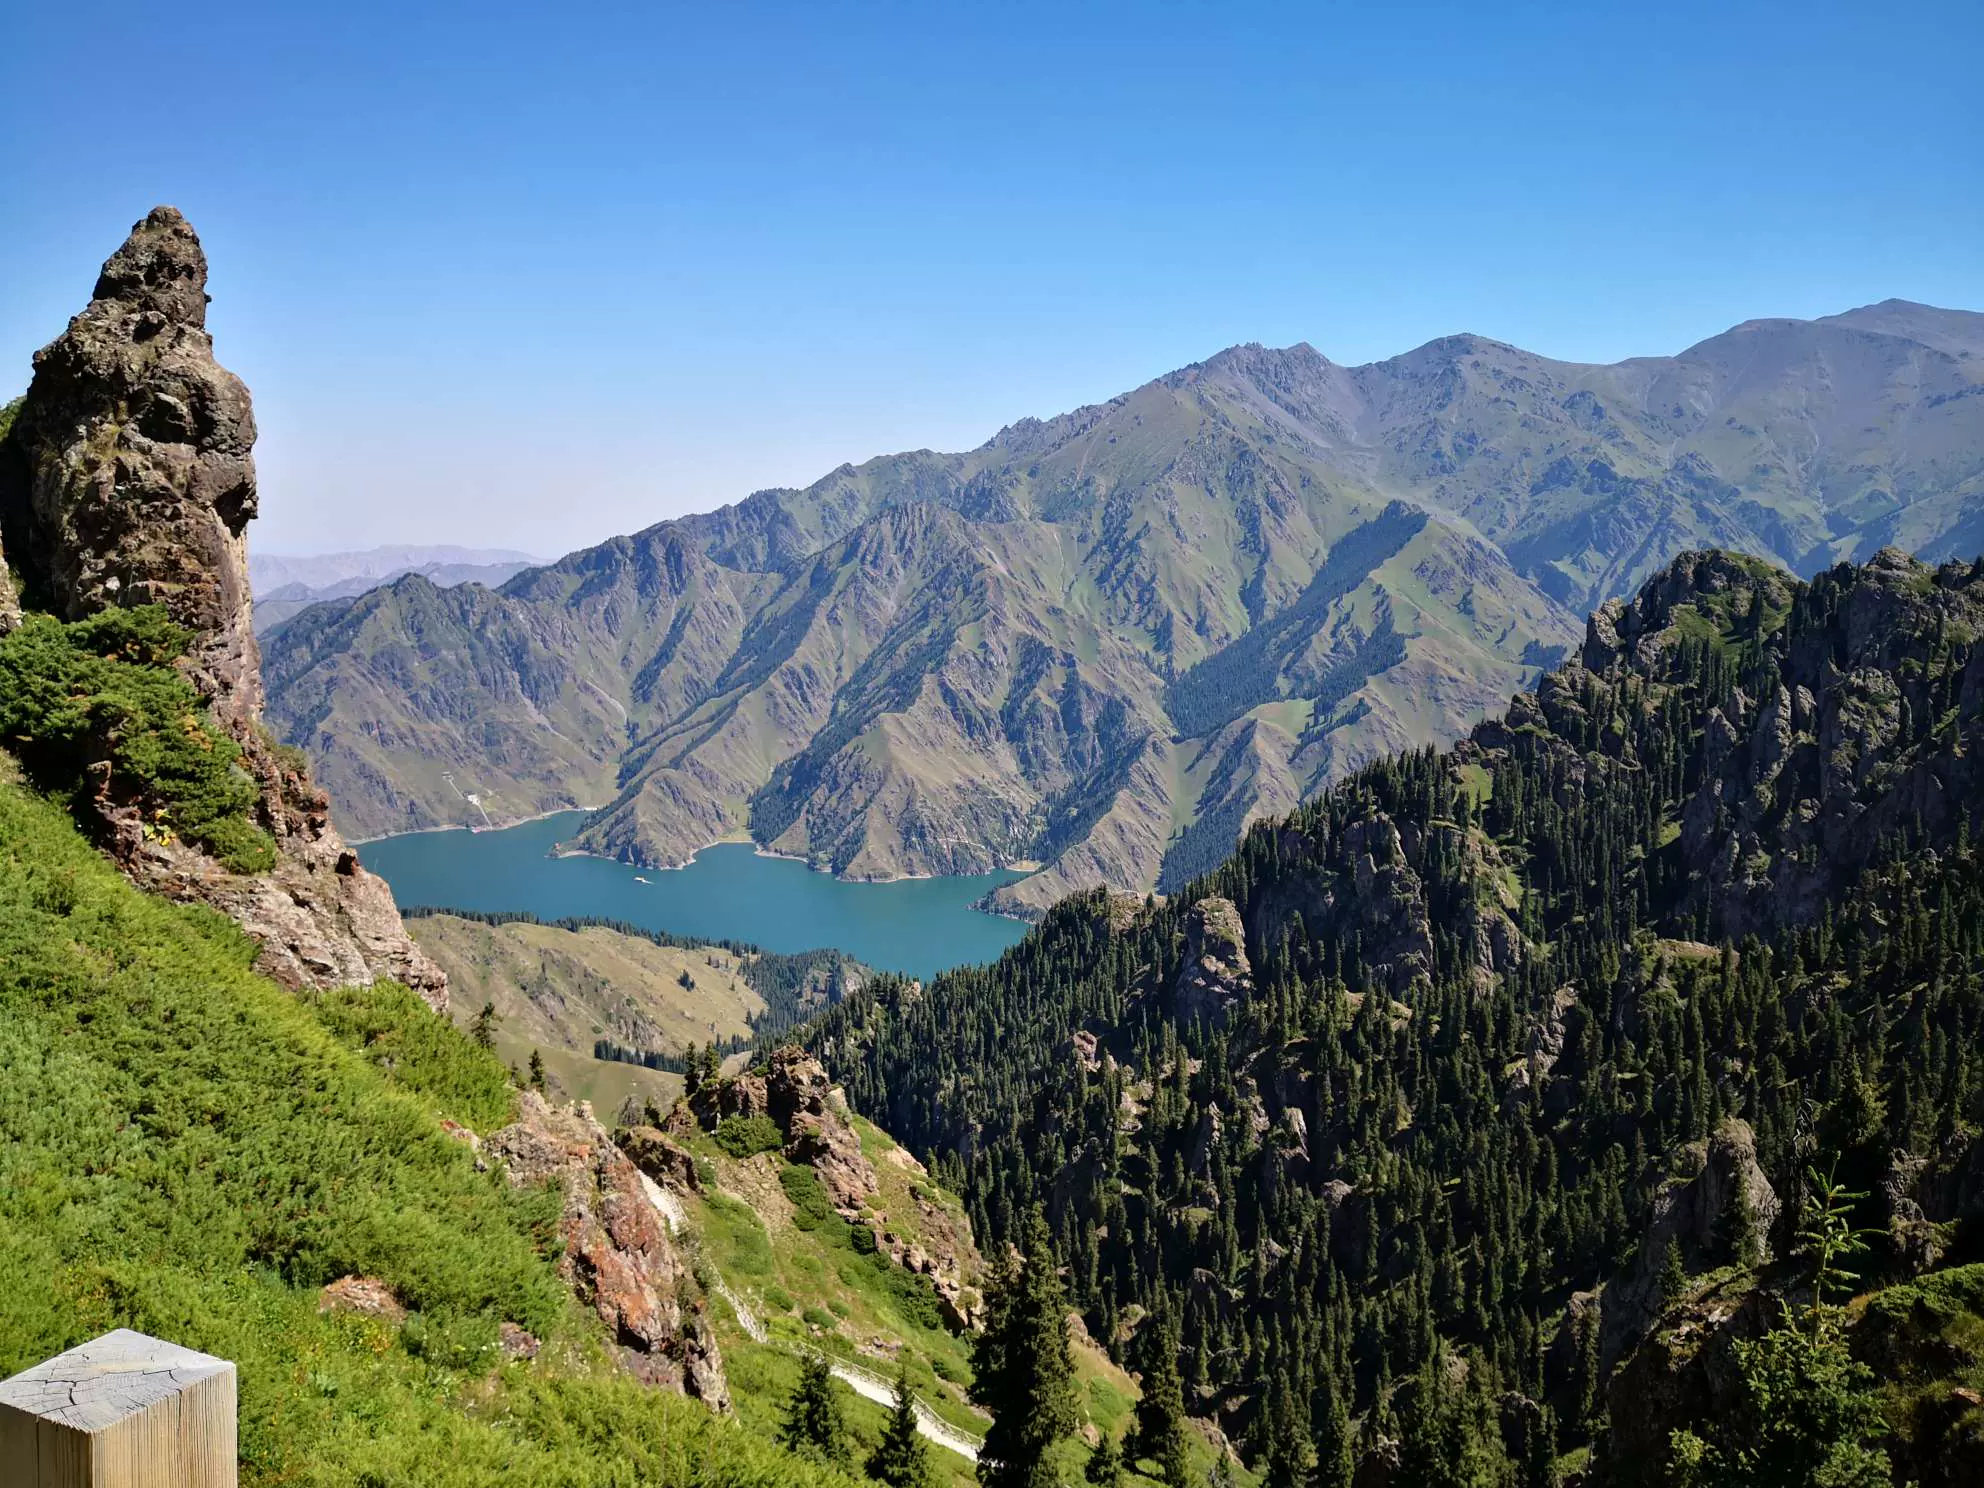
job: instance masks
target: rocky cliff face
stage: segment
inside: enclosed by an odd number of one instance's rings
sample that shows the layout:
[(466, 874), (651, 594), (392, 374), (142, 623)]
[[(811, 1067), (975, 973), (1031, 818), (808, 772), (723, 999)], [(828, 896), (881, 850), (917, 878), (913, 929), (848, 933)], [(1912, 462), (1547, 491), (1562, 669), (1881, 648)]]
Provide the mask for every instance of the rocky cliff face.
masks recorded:
[(512, 1184), (558, 1183), (564, 1200), (559, 1232), (565, 1249), (561, 1269), (581, 1301), (593, 1307), (628, 1370), (648, 1382), (683, 1391), (719, 1410), (728, 1409), (728, 1389), (721, 1354), (706, 1315), (706, 1304), (687, 1258), (675, 1242), (668, 1217), (652, 1183), (593, 1116), (588, 1104), (557, 1110), (529, 1090), (522, 1096), (517, 1121), (489, 1137), (484, 1152), (502, 1162)]
[(246, 565), (246, 528), (257, 509), (252, 408), (246, 387), (215, 360), (206, 324), (206, 261), (197, 236), (176, 209), (161, 206), (144, 219), (105, 265), (89, 305), (36, 357), (33, 381), (15, 419), (0, 466), (0, 541), (20, 588), (0, 596), (0, 623), (12, 624), (23, 605), (73, 621), (112, 607), (159, 604), (194, 637), (181, 666), (219, 725), (239, 746), (260, 793), (256, 819), (276, 840), (278, 863), (269, 874), (237, 875), (183, 840), (155, 840), (138, 805), (102, 806), (102, 833), (114, 855), (140, 885), (171, 897), (208, 903), (237, 920), (261, 946), (259, 968), (286, 986), (328, 986), (393, 977), (445, 1007), (446, 979), (405, 935), (386, 884), (363, 869), (330, 822), (328, 800), (295, 754), (281, 750), (262, 724), (263, 686)]

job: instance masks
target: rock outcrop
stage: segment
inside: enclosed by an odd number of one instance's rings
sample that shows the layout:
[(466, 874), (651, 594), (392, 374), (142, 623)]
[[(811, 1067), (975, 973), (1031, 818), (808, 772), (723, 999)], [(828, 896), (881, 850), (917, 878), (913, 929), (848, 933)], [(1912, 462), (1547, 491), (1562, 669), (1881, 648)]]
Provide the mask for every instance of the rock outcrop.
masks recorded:
[[(1633, 1265), (1606, 1286), (1603, 1293), (1602, 1355), (1608, 1365), (1632, 1347), (1673, 1299), (1662, 1296), (1661, 1268), (1670, 1245), (1678, 1248), (1685, 1267), (1695, 1272), (1739, 1258), (1752, 1265), (1769, 1259), (1766, 1239), (1780, 1212), (1780, 1201), (1758, 1163), (1754, 1133), (1746, 1122), (1730, 1117), (1719, 1124), (1710, 1138), (1681, 1150), (1685, 1175), (1671, 1180), (1655, 1194), (1650, 1218)], [(1740, 1258), (1734, 1252), (1747, 1243), (1751, 1255)]]
[[(748, 1072), (706, 1084), (677, 1104), (664, 1125), (676, 1132), (713, 1131), (725, 1120), (765, 1116), (773, 1122), (782, 1138), (781, 1154), (786, 1161), (811, 1168), (838, 1216), (873, 1233), (876, 1250), (904, 1268), (929, 1279), (946, 1323), (957, 1331), (970, 1331), (983, 1319), (983, 1300), (971, 1284), (979, 1263), (967, 1219), (942, 1205), (916, 1181), (907, 1186), (914, 1214), (880, 1212), (881, 1180), (863, 1148), (844, 1098), (818, 1060), (795, 1045), (775, 1050), (764, 1073)], [(637, 1125), (620, 1134), (621, 1145), (649, 1175), (686, 1196), (698, 1187), (693, 1157), (665, 1131)], [(928, 1175), (910, 1154), (894, 1149), (888, 1157), (921, 1179)]]
[(23, 605), (72, 621), (118, 606), (160, 605), (194, 636), (181, 665), (216, 722), (243, 750), (242, 764), (259, 787), (256, 822), (276, 840), (278, 863), (269, 874), (234, 874), (188, 842), (155, 840), (140, 805), (99, 803), (101, 836), (136, 882), (168, 897), (206, 902), (239, 922), (262, 948), (258, 969), (291, 988), (398, 979), (445, 1008), (446, 978), (404, 933), (388, 886), (364, 869), (330, 823), (328, 800), (296, 753), (280, 749), (262, 724), (263, 686), (246, 565), (246, 527), (257, 511), (253, 414), (247, 388), (216, 361), (205, 324), (207, 264), (197, 236), (176, 209), (159, 207), (143, 220), (104, 266), (89, 305), (34, 360), (35, 372), (0, 459), (0, 541), (21, 588), (0, 596), (0, 625), (11, 626)]
[(1232, 1009), (1252, 994), (1253, 978), (1247, 953), (1245, 927), (1237, 907), (1226, 898), (1208, 897), (1193, 904), (1187, 914), (1186, 929), (1187, 944), (1174, 989), (1174, 1005), (1181, 1022), (1199, 1021), (1209, 1028), (1225, 1027)]
[(588, 1104), (556, 1109), (529, 1090), (521, 1098), (517, 1121), (488, 1137), (484, 1154), (502, 1163), (513, 1185), (556, 1182), (563, 1192), (561, 1271), (581, 1301), (595, 1309), (626, 1368), (642, 1380), (686, 1393), (721, 1411), (728, 1408), (728, 1389), (720, 1352), (706, 1313), (706, 1303), (647, 1178), (594, 1117)]

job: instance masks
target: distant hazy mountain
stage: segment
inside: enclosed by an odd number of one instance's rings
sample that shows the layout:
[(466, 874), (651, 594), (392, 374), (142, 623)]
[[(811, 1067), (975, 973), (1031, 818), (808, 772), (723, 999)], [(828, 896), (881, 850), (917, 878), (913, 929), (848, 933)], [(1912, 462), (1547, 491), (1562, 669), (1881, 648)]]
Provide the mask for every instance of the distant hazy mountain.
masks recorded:
[(377, 547), (366, 550), (315, 555), (263, 553), (250, 554), (250, 578), (258, 596), (289, 584), (301, 584), (313, 589), (326, 588), (356, 579), (380, 580), (431, 567), (529, 566), (544, 561), (526, 553), (502, 549), (479, 549), (448, 545), (402, 545)]
[(407, 573), (418, 573), (439, 587), (475, 582), (494, 587), (543, 560), (507, 550), (482, 550), (443, 545), (384, 547), (358, 552), (319, 555), (250, 555), (250, 575), (255, 594), (254, 629), (264, 636), (313, 604), (328, 600), (351, 598)]
[(1680, 550), (1716, 544), (1808, 571), (1894, 543), (1933, 557), (1984, 548), (1984, 315), (1890, 302), (1817, 321), (1751, 321), (1675, 356), (1596, 366), (1557, 362), (1474, 336), (1449, 337), (1387, 362), (1342, 368), (1309, 348), (1236, 347), (1101, 405), (1011, 425), (974, 452), (895, 454), (571, 555), (489, 591), (407, 578), (297, 618), (268, 645), (272, 718), (315, 756), (350, 831), (368, 835), (456, 819), (453, 776), (511, 819), (569, 803), (607, 804), (582, 834), (585, 846), (643, 863), (677, 863), (716, 838), (741, 833), (849, 876), (960, 872), (1031, 859), (1048, 866), (998, 901), (1025, 913), (1080, 885), (1171, 886), (1224, 856), (1249, 818), (1286, 809), (1378, 753), (1452, 739), (1558, 655), (1591, 605), (1631, 589)]

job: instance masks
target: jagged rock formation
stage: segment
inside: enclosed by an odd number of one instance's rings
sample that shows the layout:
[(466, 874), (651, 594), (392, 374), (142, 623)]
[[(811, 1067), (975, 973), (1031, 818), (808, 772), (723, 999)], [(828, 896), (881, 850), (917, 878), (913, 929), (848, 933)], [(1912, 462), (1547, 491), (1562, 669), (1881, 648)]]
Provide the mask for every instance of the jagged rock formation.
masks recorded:
[(516, 1122), (491, 1135), (483, 1147), (487, 1157), (502, 1162), (512, 1184), (559, 1183), (565, 1199), (559, 1230), (565, 1248), (561, 1270), (581, 1300), (594, 1308), (628, 1370), (648, 1382), (680, 1390), (719, 1410), (728, 1409), (728, 1388), (721, 1356), (701, 1291), (640, 1168), (620, 1150), (586, 1104), (556, 1110), (533, 1091), (523, 1093)]
[(268, 874), (233, 874), (187, 842), (154, 840), (140, 805), (101, 803), (102, 829), (111, 851), (141, 885), (170, 897), (205, 902), (236, 919), (261, 946), (259, 969), (289, 987), (336, 985), (395, 977), (445, 1007), (446, 979), (406, 936), (385, 882), (366, 872), (330, 822), (328, 799), (293, 752), (281, 750), (262, 724), (263, 686), (246, 565), (245, 531), (257, 508), (253, 416), (246, 386), (215, 361), (206, 325), (206, 261), (196, 235), (176, 209), (160, 206), (144, 219), (104, 267), (89, 305), (35, 359), (34, 379), (14, 421), (0, 465), (0, 540), (21, 587), (0, 605), (0, 622), (24, 604), (72, 621), (117, 606), (159, 604), (195, 638), (182, 666), (220, 727), (239, 744), (259, 790), (258, 823), (276, 839), (278, 865)]
[(848, 1218), (857, 1218), (865, 1201), (879, 1190), (873, 1166), (864, 1154), (845, 1107), (819, 1062), (794, 1045), (773, 1052), (766, 1073), (748, 1072), (706, 1084), (685, 1100), (683, 1108), (703, 1130), (714, 1131), (723, 1120), (764, 1115), (778, 1126), (787, 1160), (816, 1169), (835, 1208)]
[[(785, 1160), (812, 1168), (835, 1211), (848, 1222), (866, 1227), (875, 1235), (877, 1249), (899, 1265), (930, 1280), (946, 1323), (963, 1332), (976, 1327), (982, 1318), (982, 1300), (972, 1285), (979, 1263), (968, 1222), (911, 1185), (914, 1226), (876, 1211), (875, 1202), (883, 1190), (874, 1165), (864, 1151), (844, 1098), (819, 1061), (795, 1045), (775, 1050), (764, 1074), (748, 1072), (704, 1085), (680, 1103), (669, 1119), (678, 1129), (714, 1131), (723, 1120), (764, 1116), (773, 1121), (781, 1135)], [(622, 1145), (656, 1181), (679, 1183), (681, 1193), (694, 1191), (693, 1160), (665, 1132), (637, 1126), (621, 1134)], [(928, 1176), (910, 1154), (893, 1149), (890, 1156), (919, 1175)]]
[(1194, 902), (1186, 918), (1187, 949), (1174, 988), (1174, 1004), (1180, 1021), (1200, 1020), (1210, 1027), (1224, 1027), (1229, 1010), (1252, 992), (1252, 975), (1246, 952), (1245, 928), (1238, 910), (1227, 898), (1210, 897)]
[[(1661, 1267), (1670, 1245), (1677, 1247), (1684, 1267), (1694, 1273), (1722, 1264), (1762, 1264), (1770, 1259), (1768, 1238), (1782, 1205), (1757, 1160), (1755, 1136), (1748, 1124), (1733, 1117), (1722, 1122), (1708, 1140), (1684, 1147), (1677, 1158), (1677, 1171), (1654, 1196), (1649, 1221), (1633, 1264), (1605, 1286), (1602, 1296), (1602, 1357), (1609, 1366), (1639, 1340), (1671, 1299), (1662, 1295)], [(1746, 1225), (1754, 1253), (1747, 1258), (1736, 1255), (1737, 1233)]]

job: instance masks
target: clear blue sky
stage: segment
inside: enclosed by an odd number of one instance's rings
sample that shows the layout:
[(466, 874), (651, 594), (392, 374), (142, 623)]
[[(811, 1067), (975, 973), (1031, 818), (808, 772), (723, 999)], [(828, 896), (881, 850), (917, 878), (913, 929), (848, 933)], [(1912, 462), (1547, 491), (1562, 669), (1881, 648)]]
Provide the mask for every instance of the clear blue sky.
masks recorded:
[(553, 552), (897, 448), (975, 446), (1006, 421), (1103, 398), (1237, 341), (1310, 342), (1340, 362), (1373, 360), (1462, 329), (1576, 360), (1673, 351), (1751, 315), (1819, 315), (1890, 296), (1984, 309), (1984, 5), (1959, 3), (1193, 4), (390, 5), (186, 4), (16, 5), (0, 49), (0, 385), (25, 385), (29, 357), (85, 299), (97, 264), (155, 201), (180, 205), (209, 245), (218, 350), (252, 385), (263, 430), (264, 549), (316, 551), (390, 541), (455, 541)]

